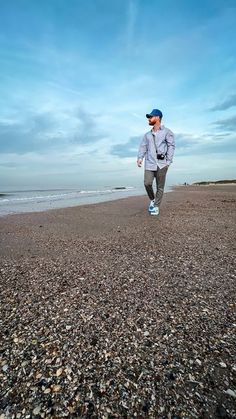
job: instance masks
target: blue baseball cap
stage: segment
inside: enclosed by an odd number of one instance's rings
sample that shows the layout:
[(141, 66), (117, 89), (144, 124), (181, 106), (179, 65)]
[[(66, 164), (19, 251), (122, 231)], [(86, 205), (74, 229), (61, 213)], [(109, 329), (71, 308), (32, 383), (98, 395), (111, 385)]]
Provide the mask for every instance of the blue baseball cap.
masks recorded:
[(153, 116), (159, 116), (161, 119), (163, 116), (162, 112), (158, 109), (153, 109), (151, 113), (147, 114), (146, 115), (147, 118), (149, 118)]

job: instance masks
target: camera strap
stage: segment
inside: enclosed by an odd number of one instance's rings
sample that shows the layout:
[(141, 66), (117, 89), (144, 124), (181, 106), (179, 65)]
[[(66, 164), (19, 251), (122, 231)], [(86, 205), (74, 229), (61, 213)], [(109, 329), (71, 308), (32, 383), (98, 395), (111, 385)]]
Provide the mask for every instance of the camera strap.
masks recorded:
[(165, 156), (164, 154), (159, 154), (157, 148), (155, 139), (156, 139), (155, 133), (154, 135), (153, 132), (152, 132), (154, 144), (156, 151), (156, 155), (158, 160), (164, 160)]
[(156, 137), (154, 133), (153, 135), (153, 131), (152, 133), (154, 144), (156, 151), (156, 156), (158, 153), (156, 145), (155, 137)]

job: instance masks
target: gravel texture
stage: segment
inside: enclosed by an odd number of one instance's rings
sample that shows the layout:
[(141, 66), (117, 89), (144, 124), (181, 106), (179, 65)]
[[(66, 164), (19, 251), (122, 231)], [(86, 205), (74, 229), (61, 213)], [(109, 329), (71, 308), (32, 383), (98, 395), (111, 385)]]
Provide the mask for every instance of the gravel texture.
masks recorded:
[(223, 186), (181, 187), (165, 196), (159, 217), (151, 217), (146, 210), (148, 202), (146, 197), (134, 197), (112, 202), (40, 213), (24, 214), (1, 218), (0, 304), (1, 308), (0, 327), (0, 419), (15, 418), (168, 418), (236, 418), (236, 327), (235, 218), (236, 186)]

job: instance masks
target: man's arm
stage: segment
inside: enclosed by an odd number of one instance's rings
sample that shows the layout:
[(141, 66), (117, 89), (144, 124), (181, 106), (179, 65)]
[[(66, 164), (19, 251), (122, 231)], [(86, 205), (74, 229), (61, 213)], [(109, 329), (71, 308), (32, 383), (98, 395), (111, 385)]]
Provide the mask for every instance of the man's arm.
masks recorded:
[(138, 167), (141, 167), (143, 159), (147, 151), (147, 144), (146, 135), (144, 135), (143, 139), (139, 147), (137, 159), (137, 163)]
[(172, 163), (173, 158), (175, 149), (175, 142), (174, 135), (172, 131), (168, 130), (167, 134), (166, 135), (167, 151), (166, 158), (168, 166)]

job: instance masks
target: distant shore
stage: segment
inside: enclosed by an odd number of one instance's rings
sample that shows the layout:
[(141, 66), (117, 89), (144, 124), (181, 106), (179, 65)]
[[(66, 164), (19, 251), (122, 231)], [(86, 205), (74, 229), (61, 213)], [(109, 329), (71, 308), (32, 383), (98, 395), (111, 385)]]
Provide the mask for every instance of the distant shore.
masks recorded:
[(197, 185), (201, 186), (202, 184), (202, 186), (207, 185), (225, 185), (230, 184), (228, 185), (236, 184), (236, 180), (234, 179), (230, 180), (226, 180), (210, 181), (205, 181), (197, 182), (193, 183), (193, 185)]
[(235, 243), (236, 185), (219, 185), (207, 187), (194, 185), (175, 188), (173, 192), (165, 194), (159, 217), (150, 216), (147, 211), (148, 201), (147, 196), (136, 196), (109, 202), (41, 212), (10, 215), (0, 219), (0, 255), (1, 347), (0, 376), (1, 398), (0, 417), (60, 417), (128, 418), (203, 417), (211, 419), (219, 417), (231, 418), (236, 417), (235, 399), (236, 311)]

